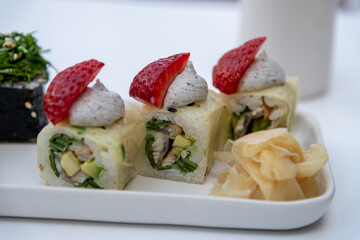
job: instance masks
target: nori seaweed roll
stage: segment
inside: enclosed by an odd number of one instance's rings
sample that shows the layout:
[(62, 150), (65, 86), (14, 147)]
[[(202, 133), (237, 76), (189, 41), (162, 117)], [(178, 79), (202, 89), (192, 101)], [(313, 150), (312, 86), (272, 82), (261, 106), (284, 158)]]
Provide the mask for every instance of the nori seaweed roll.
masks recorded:
[(42, 101), (43, 101), (43, 86), (48, 80), (49, 76), (47, 68), (51, 64), (41, 57), (40, 53), (45, 52), (37, 45), (37, 41), (32, 35), (32, 33), (25, 34), (14, 32), (7, 34), (0, 34), (0, 132), (0, 142), (35, 142), (37, 135), (47, 123), (47, 118), (44, 113)]

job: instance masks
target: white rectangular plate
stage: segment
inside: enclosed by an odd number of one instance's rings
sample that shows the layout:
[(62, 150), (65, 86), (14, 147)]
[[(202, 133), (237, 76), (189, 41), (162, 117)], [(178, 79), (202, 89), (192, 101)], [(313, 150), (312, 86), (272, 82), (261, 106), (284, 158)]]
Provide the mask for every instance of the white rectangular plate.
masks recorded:
[[(211, 193), (213, 185), (222, 170), (228, 166), (216, 161), (204, 184), (190, 184), (136, 176), (124, 191), (87, 189), (45, 186), (44, 182), (39, 178), (36, 160), (36, 144), (0, 144), (0, 216), (27, 217), (101, 221), (134, 223), (167, 224), (214, 227), (282, 230), (299, 228), (310, 224), (318, 220), (326, 211), (334, 195), (335, 187), (329, 164), (325, 166), (319, 177), (321, 190), (321, 196), (315, 198), (297, 201), (277, 202), (207, 196)], [(292, 133), (306, 150), (313, 143), (324, 143), (317, 123), (310, 116), (297, 113)]]

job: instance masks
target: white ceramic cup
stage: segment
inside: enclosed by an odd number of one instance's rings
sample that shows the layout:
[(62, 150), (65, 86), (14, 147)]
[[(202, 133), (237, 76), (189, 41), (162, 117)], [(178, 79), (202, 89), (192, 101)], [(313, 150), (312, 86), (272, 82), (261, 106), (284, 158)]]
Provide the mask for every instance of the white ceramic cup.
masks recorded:
[(242, 0), (240, 5), (241, 13), (241, 43), (259, 36), (266, 36), (267, 40), (263, 46), (269, 57), (278, 62), (284, 69), (288, 76), (299, 76), (299, 96), (303, 98), (320, 94), (326, 91), (329, 84), (332, 46), (334, 19), (337, 0)]

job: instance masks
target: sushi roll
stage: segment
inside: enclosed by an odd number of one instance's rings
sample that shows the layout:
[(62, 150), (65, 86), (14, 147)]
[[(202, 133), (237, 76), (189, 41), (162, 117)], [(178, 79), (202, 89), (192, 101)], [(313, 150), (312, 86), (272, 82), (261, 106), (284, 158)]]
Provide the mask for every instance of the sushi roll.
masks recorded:
[(280, 128), (286, 128), (291, 130), (298, 98), (298, 80), (294, 77), (286, 77), (284, 70), (273, 60), (267, 56), (265, 51), (256, 56), (257, 53), (266, 39), (266, 37), (260, 37), (251, 40), (239, 47), (228, 52), (222, 56), (213, 70), (213, 85), (220, 90), (222, 99), (226, 102), (228, 109), (228, 117), (227, 122), (224, 126), (224, 131), (228, 132), (228, 138), (234, 140), (252, 132), (269, 129)]
[(129, 103), (125, 103), (117, 93), (109, 91), (98, 79), (92, 87), (87, 87), (88, 83), (93, 80), (104, 64), (93, 59), (72, 66), (59, 73), (50, 84), (44, 98), (44, 108), (50, 122), (40, 133), (37, 139), (37, 160), (41, 178), (50, 186), (69, 186), (89, 188), (116, 189), (122, 190), (135, 175), (134, 159), (138, 156), (138, 149), (141, 141), (145, 135), (145, 127), (138, 107)]
[(42, 50), (37, 44), (37, 40), (33, 37), (32, 33), (24, 34), (15, 32), (7, 34), (0, 34), (0, 121), (1, 125), (0, 132), (0, 141), (5, 142), (35, 142), (37, 135), (40, 131), (47, 123), (47, 119), (44, 113), (42, 102), (43, 100), (43, 86), (48, 80), (49, 75), (47, 69), (51, 64), (41, 56)]
[(287, 77), (283, 85), (272, 87), (257, 91), (251, 92), (242, 92), (229, 95), (223, 95), (223, 97), (227, 103), (230, 117), (229, 128), (230, 139), (237, 139), (249, 133), (267, 129), (272, 129), (280, 127), (284, 127), (290, 130), (292, 126), (294, 118), (297, 100), (297, 79), (292, 77)]
[(55, 125), (51, 123), (44, 128), (39, 135), (37, 152), (38, 156), (38, 166), (40, 170), (40, 176), (48, 185), (55, 186), (69, 186), (99, 188), (110, 189), (123, 189), (135, 174), (135, 168), (133, 162), (137, 154), (138, 144), (143, 134), (138, 129), (144, 125), (139, 122), (139, 113), (137, 107), (127, 103), (124, 117), (105, 127), (87, 127), (72, 125), (68, 121), (63, 121)]
[(219, 127), (226, 112), (225, 103), (219, 98), (215, 92), (209, 91), (206, 81), (196, 73), (192, 63), (189, 59), (189, 53), (183, 53), (160, 59), (148, 65), (136, 75), (130, 87), (130, 96), (146, 104), (142, 109), (146, 125), (146, 134), (140, 148), (140, 157), (135, 162), (137, 172), (141, 175), (151, 177), (191, 183), (203, 183), (213, 164), (213, 152), (219, 149), (222, 143), (218, 141)]

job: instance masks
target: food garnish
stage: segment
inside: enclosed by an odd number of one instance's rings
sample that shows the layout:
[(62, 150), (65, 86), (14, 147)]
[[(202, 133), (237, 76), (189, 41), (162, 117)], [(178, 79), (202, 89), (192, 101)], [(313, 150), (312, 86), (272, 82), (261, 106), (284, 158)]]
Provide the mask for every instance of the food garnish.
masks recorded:
[(171, 84), (175, 79), (184, 69), (189, 59), (190, 53), (181, 53), (170, 56), (166, 58), (162, 58), (156, 61), (149, 64), (138, 73), (135, 77), (130, 87), (129, 96), (143, 103), (152, 105), (158, 108), (162, 108), (164, 104), (164, 100), (168, 89)]
[(13, 32), (8, 34), (0, 34), (0, 85), (22, 81), (29, 82), (36, 77), (41, 77), (45, 83), (48, 79), (50, 77), (46, 68), (52, 65), (40, 55), (45, 52), (47, 52), (37, 45), (37, 40), (33, 37), (33, 33), (24, 34), (16, 32)]
[(119, 94), (108, 90), (105, 85), (101, 83), (99, 79), (97, 79), (95, 84), (91, 87), (87, 87), (85, 91), (78, 97), (76, 101), (72, 104), (68, 114), (68, 120), (71, 125), (75, 125), (85, 127), (100, 127), (107, 126), (113, 124), (117, 120), (123, 117), (125, 113), (125, 104), (123, 100)]
[(215, 159), (228, 163), (231, 167), (223, 172), (214, 186), (214, 191), (211, 195), (278, 201), (297, 200), (319, 196), (320, 192), (316, 178), (324, 165), (327, 163), (329, 157), (324, 146), (320, 144), (312, 144), (310, 150), (303, 150), (298, 142), (286, 128), (276, 128), (278, 129), (266, 130), (252, 133), (240, 138), (233, 142), (229, 141), (225, 149), (229, 151), (214, 153)]
[(179, 107), (184, 107), (193, 102), (198, 102), (203, 101), (207, 99), (208, 92), (208, 88), (206, 80), (199, 75), (196, 72), (192, 62), (189, 60), (186, 65), (185, 69), (179, 74), (171, 84), (168, 89), (164, 101), (164, 108)]
[(231, 50), (223, 55), (220, 59), (217, 64), (213, 69), (213, 85), (217, 88), (222, 92), (226, 94), (231, 94), (236, 92), (238, 87), (239, 82), (244, 73), (254, 60), (255, 57), (258, 52), (266, 39), (266, 37), (259, 37), (248, 41), (239, 47)]
[(44, 110), (47, 116), (52, 123), (56, 124), (68, 118), (69, 110), (71, 106), (76, 100), (86, 89), (88, 84), (93, 80), (104, 65), (105, 64), (94, 59), (86, 61), (82, 62), (70, 67), (58, 73), (55, 77), (51, 82), (48, 88), (44, 97)]

